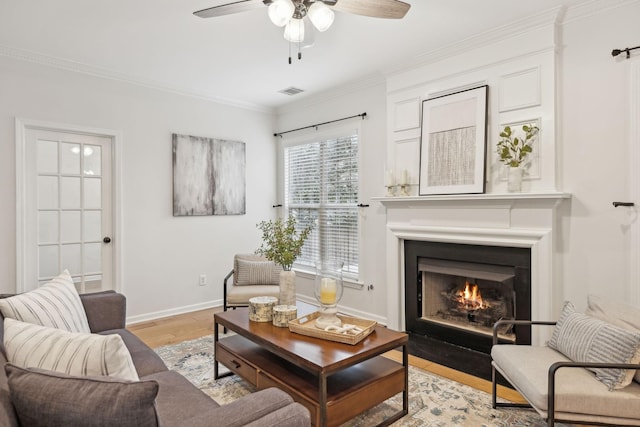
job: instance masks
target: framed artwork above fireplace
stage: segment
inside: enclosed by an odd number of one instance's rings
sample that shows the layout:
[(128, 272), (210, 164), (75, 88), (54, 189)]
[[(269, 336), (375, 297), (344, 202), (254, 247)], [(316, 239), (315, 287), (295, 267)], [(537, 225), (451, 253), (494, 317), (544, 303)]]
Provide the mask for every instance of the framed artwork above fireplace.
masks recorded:
[(485, 193), (486, 142), (488, 85), (478, 87), (422, 101), (419, 195)]

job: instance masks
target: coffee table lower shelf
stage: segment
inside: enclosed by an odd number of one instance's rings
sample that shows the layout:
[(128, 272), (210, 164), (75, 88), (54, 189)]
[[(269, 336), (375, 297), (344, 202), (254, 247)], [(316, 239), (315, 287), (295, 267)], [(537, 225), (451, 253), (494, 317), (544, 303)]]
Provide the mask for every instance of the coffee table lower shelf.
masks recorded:
[[(378, 356), (327, 376), (326, 422), (321, 422), (319, 380), (317, 376), (272, 353), (255, 343), (239, 335), (220, 339), (216, 344), (215, 355), (217, 361), (225, 366), (258, 389), (277, 387), (289, 393), (295, 400), (309, 409), (313, 425), (337, 426), (393, 396), (405, 390), (405, 366), (382, 356)], [(401, 410), (393, 419), (397, 419), (406, 413)]]

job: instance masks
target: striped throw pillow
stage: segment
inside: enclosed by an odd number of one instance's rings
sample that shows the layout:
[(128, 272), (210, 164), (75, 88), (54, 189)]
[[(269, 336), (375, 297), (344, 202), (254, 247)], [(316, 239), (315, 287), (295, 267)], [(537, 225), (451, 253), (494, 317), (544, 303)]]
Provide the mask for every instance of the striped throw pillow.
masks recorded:
[(38, 368), (62, 373), (74, 376), (105, 376), (134, 381), (139, 379), (130, 354), (121, 337), (117, 334), (107, 335), (76, 333), (18, 321), (7, 317), (4, 321), (4, 344), (8, 362), (24, 368)]
[[(576, 312), (574, 305), (570, 302), (566, 302), (548, 345), (560, 352), (573, 361), (583, 362), (606, 363), (635, 364), (640, 363), (640, 333), (634, 333), (590, 316)], [(630, 384), (635, 373), (634, 369), (587, 368), (596, 374), (596, 378), (604, 384), (611, 390), (623, 388)]]
[(25, 293), (0, 300), (0, 310), (5, 318), (9, 318), (38, 325), (61, 329), (71, 332), (91, 333), (84, 308), (69, 272), (65, 271), (48, 283), (34, 290)]
[(240, 286), (247, 285), (277, 285), (279, 282), (279, 275), (282, 270), (282, 268), (271, 261), (253, 261), (238, 259), (237, 262), (238, 265), (236, 285)]

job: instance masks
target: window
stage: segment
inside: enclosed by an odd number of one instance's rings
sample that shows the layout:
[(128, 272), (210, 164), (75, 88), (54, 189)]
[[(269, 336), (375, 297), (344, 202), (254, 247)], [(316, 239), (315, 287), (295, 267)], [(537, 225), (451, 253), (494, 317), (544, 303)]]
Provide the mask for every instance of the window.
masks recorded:
[(315, 227), (305, 244), (301, 256), (295, 261), (298, 266), (314, 266), (316, 261), (322, 259), (334, 259), (344, 262), (344, 270), (349, 276), (358, 277), (358, 232), (359, 228), (358, 201), (358, 133), (354, 131), (345, 136), (284, 147), (285, 207), (289, 214), (296, 217), (301, 228), (313, 223)]

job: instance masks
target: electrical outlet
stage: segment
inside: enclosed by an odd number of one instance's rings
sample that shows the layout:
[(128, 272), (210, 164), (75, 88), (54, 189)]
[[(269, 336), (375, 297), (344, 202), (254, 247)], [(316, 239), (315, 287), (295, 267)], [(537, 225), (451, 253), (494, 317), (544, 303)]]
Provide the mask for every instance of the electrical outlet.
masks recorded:
[(199, 277), (199, 285), (201, 286), (205, 286), (207, 283), (207, 278), (206, 274), (201, 274)]

